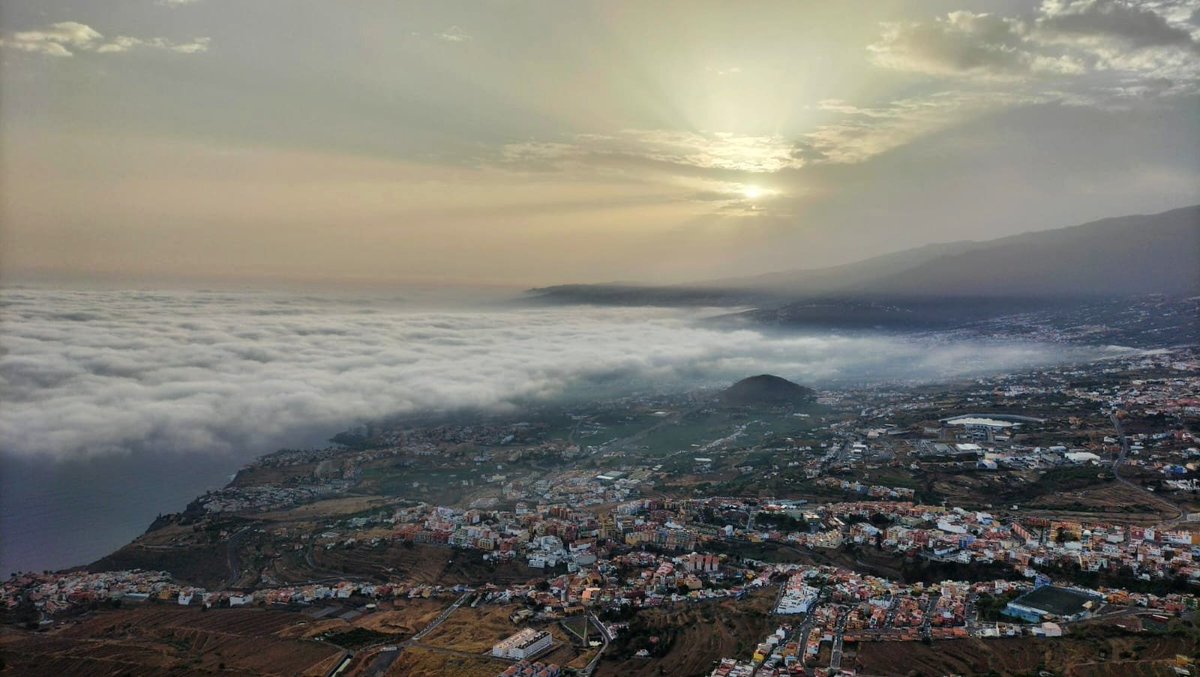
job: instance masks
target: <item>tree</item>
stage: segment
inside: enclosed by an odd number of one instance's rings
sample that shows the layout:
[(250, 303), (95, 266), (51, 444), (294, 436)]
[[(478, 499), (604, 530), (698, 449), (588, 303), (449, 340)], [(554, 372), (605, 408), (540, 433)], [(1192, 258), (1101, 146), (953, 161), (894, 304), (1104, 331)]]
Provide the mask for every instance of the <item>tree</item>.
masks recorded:
[(1078, 538), (1073, 533), (1061, 527), (1057, 531), (1055, 538), (1056, 543), (1061, 544), (1068, 542), (1078, 541)]

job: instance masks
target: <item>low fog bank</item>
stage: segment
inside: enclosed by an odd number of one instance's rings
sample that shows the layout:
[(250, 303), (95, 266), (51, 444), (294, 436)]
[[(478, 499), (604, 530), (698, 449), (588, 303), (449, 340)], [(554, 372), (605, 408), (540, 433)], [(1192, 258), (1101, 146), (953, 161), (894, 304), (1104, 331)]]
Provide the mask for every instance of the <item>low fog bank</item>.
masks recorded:
[(727, 330), (701, 324), (701, 310), (578, 307), (526, 308), (494, 303), (491, 309), (436, 310), (389, 301), (216, 292), (65, 291), (15, 289), (4, 291), (0, 343), (0, 451), (13, 456), (63, 459), (131, 452), (219, 453), (248, 458), (284, 446), (309, 444), (357, 422), (398, 414), (468, 408), (495, 411), (513, 410), (524, 402), (651, 389), (665, 391), (726, 384), (752, 373), (771, 372), (812, 386), (867, 381), (933, 381), (1018, 368), (1103, 357), (1116, 349), (1066, 347), (1027, 343), (977, 343), (863, 334), (770, 334), (748, 329)]

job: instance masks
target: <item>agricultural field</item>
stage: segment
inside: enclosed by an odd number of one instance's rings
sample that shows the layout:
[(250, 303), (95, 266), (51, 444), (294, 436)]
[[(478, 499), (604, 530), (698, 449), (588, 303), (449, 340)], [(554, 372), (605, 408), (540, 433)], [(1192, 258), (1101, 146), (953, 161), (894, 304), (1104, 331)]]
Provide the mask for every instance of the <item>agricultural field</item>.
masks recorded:
[(353, 516), (359, 513), (368, 513), (393, 505), (397, 501), (377, 496), (354, 496), (322, 500), (297, 506), (289, 509), (255, 514), (255, 518), (270, 521), (290, 521), (313, 520), (325, 521)]
[(481, 654), (477, 656), (465, 653), (421, 647), (406, 647), (395, 661), (387, 672), (388, 677), (443, 677), (447, 675), (458, 677), (494, 677), (509, 666), (511, 662)]
[[(365, 614), (351, 621), (343, 620), (332, 615), (320, 620), (315, 620), (305, 625), (297, 625), (281, 631), (280, 636), (292, 638), (314, 639), (319, 636), (336, 644), (340, 643), (336, 636), (357, 632), (357, 637), (378, 636), (380, 641), (403, 641), (412, 636), (439, 615), (450, 602), (444, 599), (398, 599), (380, 604), (380, 609)], [(356, 635), (350, 635), (352, 641)]]
[(489, 652), (494, 644), (520, 630), (523, 626), (513, 624), (508, 617), (523, 606), (517, 605), (481, 605), (475, 608), (467, 606), (458, 609), (430, 634), (424, 637), (422, 644), (434, 647), (450, 648), (470, 653), (480, 653)]
[(1022, 506), (1028, 512), (1052, 519), (1071, 519), (1119, 524), (1153, 524), (1178, 517), (1180, 511), (1170, 501), (1141, 489), (1118, 482), (1103, 482), (1080, 490), (1044, 494)]
[[(739, 601), (728, 600), (669, 609), (643, 610), (630, 623), (631, 632), (617, 638), (597, 667), (596, 675), (600, 677), (615, 677), (668, 674), (693, 675), (707, 673), (718, 658), (731, 656), (749, 658), (754, 646), (778, 626), (778, 620), (768, 616), (777, 591), (768, 588)], [(634, 655), (639, 648), (646, 648), (653, 655), (649, 658), (639, 658)]]
[(987, 640), (971, 639), (937, 642), (931, 645), (914, 642), (865, 642), (855, 647), (848, 644), (842, 666), (858, 669), (861, 674), (941, 675), (946, 674), (1034, 674), (1047, 669), (1069, 677), (1097, 676), (1130, 677), (1137, 675), (1174, 675), (1172, 664), (1177, 654), (1194, 656), (1198, 646), (1193, 638), (1166, 636), (1151, 637), (1130, 635), (1102, 638), (1081, 638), (1067, 637), (1048, 640), (1027, 637)]
[(247, 675), (325, 675), (343, 655), (341, 648), (320, 642), (288, 637), (289, 630), (308, 623), (307, 617), (296, 613), (255, 609), (202, 610), (154, 606), (100, 612), (52, 633), (7, 633), (0, 637), (0, 647), (8, 670), (17, 675), (103, 675), (120, 674), (149, 675), (169, 673), (230, 671)]
[(422, 629), (432, 621), (444, 610), (448, 603), (446, 600), (413, 599), (415, 600), (396, 600), (391, 603), (390, 607), (364, 616), (353, 623), (357, 627), (363, 627), (377, 632), (410, 636)]
[[(482, 605), (476, 608), (465, 606), (457, 610), (435, 630), (421, 640), (421, 647), (453, 650), (468, 653), (488, 654), (495, 643), (519, 631), (526, 625), (515, 625), (508, 619), (512, 613), (524, 607), (520, 605)], [(555, 623), (543, 626), (534, 626), (552, 633), (555, 644), (554, 648), (538, 659), (565, 667), (583, 668), (594, 654), (593, 650), (581, 648), (575, 636)], [(591, 637), (598, 639), (594, 628)]]

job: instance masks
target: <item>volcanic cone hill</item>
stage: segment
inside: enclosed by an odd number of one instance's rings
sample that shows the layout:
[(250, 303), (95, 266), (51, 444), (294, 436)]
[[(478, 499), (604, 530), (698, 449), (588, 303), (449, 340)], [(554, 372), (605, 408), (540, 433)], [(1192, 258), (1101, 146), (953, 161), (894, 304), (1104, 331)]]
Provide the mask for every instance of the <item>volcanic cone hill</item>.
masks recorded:
[(720, 398), (724, 404), (732, 406), (771, 406), (808, 404), (815, 400), (815, 391), (778, 376), (763, 374), (742, 379), (721, 393)]

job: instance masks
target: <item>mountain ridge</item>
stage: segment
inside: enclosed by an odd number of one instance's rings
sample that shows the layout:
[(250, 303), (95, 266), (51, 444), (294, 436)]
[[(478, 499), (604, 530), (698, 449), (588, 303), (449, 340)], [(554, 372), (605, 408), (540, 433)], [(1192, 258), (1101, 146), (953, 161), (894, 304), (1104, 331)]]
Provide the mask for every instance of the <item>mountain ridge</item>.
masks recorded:
[(1112, 217), (1061, 228), (1028, 232), (985, 241), (960, 241), (932, 244), (829, 268), (796, 270), (667, 286), (629, 284), (561, 285), (529, 290), (533, 298), (546, 301), (627, 305), (766, 305), (805, 298), (842, 296), (900, 298), (951, 296), (973, 297), (1051, 298), (1127, 296), (1158, 293), (1183, 296), (1200, 294), (1200, 204), (1155, 213)]

